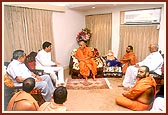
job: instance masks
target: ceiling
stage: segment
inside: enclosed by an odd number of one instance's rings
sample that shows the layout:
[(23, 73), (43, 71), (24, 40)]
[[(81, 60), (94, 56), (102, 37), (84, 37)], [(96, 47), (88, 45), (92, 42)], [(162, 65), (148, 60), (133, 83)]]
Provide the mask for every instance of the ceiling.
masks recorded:
[(101, 9), (110, 8), (118, 6), (119, 5), (113, 4), (71, 4), (67, 5), (68, 8), (76, 10), (84, 11), (88, 11), (92, 10)]
[[(105, 3), (98, 3), (100, 2), (96, 3), (92, 2), (93, 3), (86, 2), (88, 3), (66, 3), (60, 4), (62, 3), (56, 3), (56, 2), (53, 4), (52, 2), (52, 5), (58, 5), (57, 6), (59, 5), (64, 6), (71, 9), (81, 11), (87, 12), (88, 11), (99, 9), (112, 8), (117, 7), (123, 5), (121, 6), (126, 5), (128, 4), (118, 4), (103, 2)], [(91, 7), (96, 7), (94, 8)]]

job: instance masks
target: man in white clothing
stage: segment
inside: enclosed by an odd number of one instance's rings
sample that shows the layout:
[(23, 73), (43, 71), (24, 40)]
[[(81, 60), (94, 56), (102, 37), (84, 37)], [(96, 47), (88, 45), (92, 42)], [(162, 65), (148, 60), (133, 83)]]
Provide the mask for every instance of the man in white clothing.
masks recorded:
[(10, 63), (7, 68), (7, 72), (10, 76), (10, 78), (13, 82), (15, 86), (22, 86), (23, 81), (27, 78), (31, 77), (34, 78), (36, 83), (35, 84), (35, 88), (39, 89), (40, 91), (41, 89), (41, 93), (45, 101), (51, 101), (52, 98), (51, 98), (54, 91), (54, 87), (50, 78), (49, 75), (45, 75), (39, 76), (35, 74), (28, 69), (24, 63), (26, 56), (26, 55), (23, 50), (17, 50), (13, 52), (13, 59)]
[(154, 101), (153, 105), (150, 111), (154, 111), (152, 112), (159, 111), (166, 111), (166, 101), (164, 97), (156, 97)]
[(145, 66), (149, 67), (150, 71), (154, 72), (160, 75), (163, 73), (161, 73), (161, 69), (163, 62), (163, 58), (162, 56), (158, 51), (159, 48), (157, 44), (150, 44), (149, 48), (150, 52), (150, 53), (143, 61), (136, 63), (137, 64), (133, 66), (129, 66), (126, 71), (122, 85), (126, 88), (129, 88), (134, 86), (135, 84), (138, 71), (138, 68), (141, 66)]
[[(42, 46), (43, 49), (38, 52), (36, 58), (35, 56), (36, 62), (36, 69), (40, 69), (44, 70), (45, 73), (49, 73), (55, 85), (55, 87), (59, 86), (60, 85), (64, 85), (64, 71), (63, 67), (61, 67), (59, 66), (58, 68), (59, 63), (57, 62), (53, 62), (51, 59), (51, 48), (52, 50), (51, 45), (52, 45), (51, 43), (46, 41), (46, 42), (43, 43)], [(57, 77), (56, 72), (58, 72), (58, 76)]]

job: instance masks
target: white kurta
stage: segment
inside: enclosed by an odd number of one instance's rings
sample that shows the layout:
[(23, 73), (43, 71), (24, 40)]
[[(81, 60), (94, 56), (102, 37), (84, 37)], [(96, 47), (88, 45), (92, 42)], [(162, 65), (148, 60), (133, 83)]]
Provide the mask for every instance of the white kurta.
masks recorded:
[[(152, 52), (154, 53), (150, 53), (143, 61), (136, 63), (140, 65), (138, 66), (145, 66), (149, 67), (149, 70), (152, 71), (156, 72), (157, 74), (161, 75), (162, 71), (161, 73), (161, 69), (163, 64), (163, 58), (159, 52)], [(131, 87), (135, 85), (136, 79), (138, 72), (138, 68), (137, 68), (134, 66), (129, 66), (126, 71), (122, 85), (125, 87)]]
[[(64, 71), (63, 67), (57, 66), (59, 67), (53, 67), (51, 66), (56, 64), (51, 60), (51, 52), (46, 52), (46, 51), (42, 49), (43, 50), (40, 50), (35, 58), (36, 60), (36, 69), (40, 69), (44, 70), (45, 73), (50, 73), (51, 78), (56, 84), (57, 85), (61, 83), (64, 83)], [(58, 78), (57, 75), (55, 73), (56, 72), (58, 72)]]

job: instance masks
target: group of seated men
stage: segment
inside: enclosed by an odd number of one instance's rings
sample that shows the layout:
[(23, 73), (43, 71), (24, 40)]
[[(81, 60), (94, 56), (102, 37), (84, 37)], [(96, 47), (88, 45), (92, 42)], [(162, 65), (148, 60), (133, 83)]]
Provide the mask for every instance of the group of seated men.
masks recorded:
[[(158, 53), (159, 46), (156, 44), (150, 44), (149, 48), (150, 54), (142, 61), (137, 63), (137, 59), (134, 53), (133, 52), (133, 47), (129, 45), (126, 50), (126, 52), (122, 59), (119, 61), (115, 58), (113, 52), (111, 51), (110, 50), (107, 54), (107, 59), (106, 63), (110, 66), (115, 64), (121, 66), (122, 64), (122, 71), (124, 74), (124, 78), (123, 82), (121, 86), (122, 86), (129, 91), (122, 94), (124, 95), (121, 97), (116, 98), (116, 102), (117, 104), (128, 108), (134, 110), (149, 110), (151, 107), (156, 96), (156, 84), (155, 79), (148, 73), (154, 73), (160, 75), (162, 74), (161, 70), (163, 63), (163, 58), (159, 51)], [(87, 46), (85, 42), (86, 41), (79, 41), (79, 48), (77, 49), (76, 56), (79, 62), (80, 74), (83, 75), (87, 82), (87, 78), (90, 74), (90, 70), (91, 71), (93, 75), (93, 79), (95, 80), (96, 71), (96, 67), (97, 67), (95, 62), (93, 59), (91, 51)]]
[[(85, 41), (81, 40), (82, 41), (78, 41), (79, 47), (78, 49), (77, 47), (77, 50), (75, 54), (75, 56), (79, 63), (80, 73), (87, 81), (88, 77), (89, 75), (90, 77), (90, 72), (92, 73), (94, 81), (95, 79), (95, 77), (97, 73), (97, 65), (94, 59), (94, 58), (93, 54), (91, 50), (87, 45)], [(137, 59), (133, 51), (133, 47), (130, 45), (126, 48), (126, 52), (122, 58), (123, 59), (118, 60), (114, 55), (114, 53), (110, 50), (106, 53), (105, 66), (112, 67), (117, 67), (115, 66), (122, 67), (118, 69), (123, 69), (118, 71), (118, 72), (122, 72), (124, 75), (126, 70), (129, 65), (135, 65), (137, 61)], [(114, 68), (109, 68), (112, 69), (113, 69)], [(114, 70), (110, 70), (112, 71)]]
[(35, 79), (34, 79), (30, 77), (24, 80), (22, 86), (22, 90), (21, 90), (14, 94), (14, 95), (10, 100), (7, 107), (7, 111), (66, 111), (66, 106), (65, 108), (64, 103), (67, 99), (67, 91), (66, 87), (62, 86), (58, 86), (54, 91), (53, 93), (52, 100), (44, 102), (43, 104), (39, 106), (37, 102), (32, 96), (30, 93), (35, 87), (36, 83)]
[[(136, 58), (134, 53), (133, 52), (133, 48), (132, 46), (128, 46), (126, 52), (126, 53), (121, 61), (122, 64), (124, 65), (122, 69), (125, 74), (124, 79), (122, 85), (127, 88), (130, 88), (129, 92), (125, 93), (123, 93), (123, 97), (119, 97), (116, 99), (116, 103), (134, 110), (145, 110), (150, 108), (152, 103), (154, 100), (156, 93), (155, 88), (156, 90), (156, 84), (154, 79), (149, 75), (149, 71), (152, 71), (160, 75), (161, 73), (161, 68), (163, 63), (163, 59), (161, 55), (158, 51), (158, 45), (152, 43), (149, 47), (151, 53), (142, 61), (138, 63), (136, 63)], [(52, 100), (52, 96), (54, 93), (54, 87), (52, 81), (53, 80), (56, 86), (57, 87), (64, 83), (64, 79), (63, 70), (61, 67), (52, 67), (52, 70), (50, 65), (56, 65), (59, 63), (57, 62), (51, 62), (51, 54), (50, 55), (51, 47), (51, 43), (47, 42), (46, 41), (43, 45), (41, 56), (40, 53), (36, 56), (36, 62), (37, 62), (42, 65), (47, 65), (45, 66), (40, 66), (44, 68), (38, 68), (43, 69), (47, 72), (51, 74), (50, 75), (46, 74), (41, 76), (36, 75), (27, 68), (24, 63), (26, 56), (23, 50), (18, 50), (14, 51), (13, 55), (13, 59), (11, 63), (9, 65), (7, 69), (7, 73), (11, 76), (15, 86), (21, 86), (23, 81), (30, 77), (34, 79), (35, 81), (35, 85), (34, 87), (41, 90), (42, 94), (43, 97), (46, 102), (48, 102)], [(75, 55), (79, 62), (80, 72), (80, 73), (85, 78), (86, 82), (90, 74), (90, 70), (91, 71), (93, 75), (93, 79), (96, 80), (95, 76), (97, 73), (96, 68), (96, 64), (92, 58), (92, 53), (84, 41), (79, 41), (79, 47), (77, 50), (76, 55)], [(58, 75), (58, 79), (55, 73), (55, 71), (59, 71)], [(41, 59), (46, 59), (43, 63), (39, 60), (43, 60)], [(128, 100), (132, 106), (128, 105)], [(143, 90), (141, 89), (143, 84), (144, 85)], [(47, 60), (50, 60), (50, 62), (47, 62)], [(129, 98), (126, 101), (125, 98)], [(50, 78), (50, 76), (52, 76), (54, 76)]]

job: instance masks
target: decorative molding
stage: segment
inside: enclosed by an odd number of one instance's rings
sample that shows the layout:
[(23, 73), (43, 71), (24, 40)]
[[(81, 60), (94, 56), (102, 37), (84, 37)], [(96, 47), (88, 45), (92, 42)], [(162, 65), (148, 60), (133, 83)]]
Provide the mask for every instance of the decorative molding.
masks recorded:
[(12, 4), (3, 4), (6, 5), (14, 6), (21, 7), (31, 8), (45, 10), (49, 10), (59, 12), (65, 12), (65, 7), (63, 6), (59, 6), (47, 4), (16, 4), (10, 3)]

